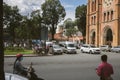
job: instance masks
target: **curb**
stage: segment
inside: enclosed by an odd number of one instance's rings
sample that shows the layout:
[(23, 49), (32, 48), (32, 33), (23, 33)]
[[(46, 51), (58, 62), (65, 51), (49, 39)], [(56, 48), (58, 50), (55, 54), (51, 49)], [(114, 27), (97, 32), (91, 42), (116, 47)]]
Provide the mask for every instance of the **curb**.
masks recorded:
[[(47, 56), (51, 56), (51, 54), (45, 55), (40, 55), (32, 54), (30, 55), (23, 55), (23, 57), (40, 57)], [(4, 57), (16, 57), (16, 55), (4, 55)]]
[[(23, 57), (34, 57), (38, 55), (36, 55), (23, 55)], [(4, 55), (4, 57), (16, 57), (16, 55)]]

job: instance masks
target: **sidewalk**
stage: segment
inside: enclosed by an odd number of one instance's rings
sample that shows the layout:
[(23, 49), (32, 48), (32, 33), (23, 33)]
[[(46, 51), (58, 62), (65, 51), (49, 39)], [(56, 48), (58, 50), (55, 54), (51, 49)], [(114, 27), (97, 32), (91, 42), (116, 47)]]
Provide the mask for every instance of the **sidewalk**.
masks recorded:
[[(32, 54), (28, 54), (26, 55), (22, 55), (25, 57), (36, 57), (47, 56), (51, 56), (53, 54), (42, 55)], [(16, 57), (16, 55), (4, 55), (4, 57)]]

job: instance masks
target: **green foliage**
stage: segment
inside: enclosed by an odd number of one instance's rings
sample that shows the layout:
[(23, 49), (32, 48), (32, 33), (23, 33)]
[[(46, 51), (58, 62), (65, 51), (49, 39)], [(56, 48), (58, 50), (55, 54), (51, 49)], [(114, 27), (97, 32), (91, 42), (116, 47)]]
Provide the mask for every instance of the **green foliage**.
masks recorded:
[(17, 38), (22, 39), (26, 39), (24, 40), (29, 39), (39, 39), (40, 37), (41, 24), (42, 18), (40, 14), (40, 11), (39, 10), (35, 10), (37, 11), (33, 11), (31, 14), (31, 17), (29, 18), (25, 16), (23, 17), (23, 21), (21, 22), (21, 26), (17, 28), (16, 29), (17, 34)]
[(69, 36), (67, 37), (72, 36), (75, 34), (76, 34), (77, 30), (77, 29), (73, 27), (71, 27), (67, 29), (66, 32), (66, 36)]
[(57, 26), (56, 25), (60, 22), (62, 21), (60, 20), (63, 20), (66, 14), (64, 7), (62, 6), (59, 0), (46, 0), (45, 3), (42, 4), (42, 9), (43, 13), (42, 14), (44, 23), (47, 25), (51, 25), (50, 30), (52, 34), (52, 39), (54, 39), (54, 37), (55, 31)]
[(20, 47), (6, 47), (5, 49), (6, 51), (15, 52), (13, 51), (20, 52), (20, 51), (24, 52), (24, 49)]
[(75, 23), (71, 20), (73, 19), (69, 18), (65, 20), (64, 23), (65, 28), (68, 29), (75, 26)]
[(12, 7), (5, 3), (3, 5), (3, 23), (6, 27), (6, 29), (4, 30), (8, 31), (4, 34), (9, 34), (11, 41), (13, 41), (14, 43), (15, 39), (22, 39), (20, 40), (25, 39), (23, 40), (32, 39), (39, 39), (40, 37), (41, 24), (42, 18), (40, 12), (40, 10), (33, 11), (30, 15), (30, 17), (20, 15), (19, 10), (17, 7), (18, 6), (14, 6)]
[(77, 30), (78, 31), (75, 27), (75, 25), (74, 20), (73, 22), (71, 18), (69, 18), (64, 21), (64, 26), (66, 30), (66, 36), (69, 36), (67, 37), (72, 36), (75, 34), (76, 34)]
[(5, 50), (4, 54), (5, 52), (5, 55), (15, 55), (19, 53), (26, 54), (33, 54), (33, 51), (31, 50), (17, 51)]
[(87, 35), (86, 34), (86, 18), (87, 10), (87, 6), (85, 5), (81, 5), (83, 6), (78, 6), (76, 9), (75, 15), (77, 19), (76, 21), (76, 25), (77, 25), (79, 30), (82, 32), (83, 36)]
[(5, 25), (8, 32), (11, 37), (11, 40), (14, 41), (16, 36), (17, 36), (16, 33), (15, 29), (18, 27), (20, 27), (21, 21), (22, 21), (22, 17), (19, 12), (19, 10), (17, 6), (13, 6), (13, 7), (10, 6), (5, 3), (3, 3), (3, 25)]

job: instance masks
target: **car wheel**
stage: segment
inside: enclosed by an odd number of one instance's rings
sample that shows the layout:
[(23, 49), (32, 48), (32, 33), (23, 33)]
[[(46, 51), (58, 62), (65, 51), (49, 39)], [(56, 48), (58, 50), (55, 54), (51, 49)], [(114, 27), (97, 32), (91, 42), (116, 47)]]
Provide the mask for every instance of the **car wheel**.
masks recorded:
[(55, 55), (55, 53), (52, 54)]
[(89, 53), (92, 54), (92, 53), (91, 49)]
[(85, 51), (81, 50), (82, 53), (85, 53), (83, 52)]
[(119, 53), (120, 53), (120, 49), (119, 51), (116, 52)]
[(116, 53), (119, 53), (119, 51), (116, 51)]

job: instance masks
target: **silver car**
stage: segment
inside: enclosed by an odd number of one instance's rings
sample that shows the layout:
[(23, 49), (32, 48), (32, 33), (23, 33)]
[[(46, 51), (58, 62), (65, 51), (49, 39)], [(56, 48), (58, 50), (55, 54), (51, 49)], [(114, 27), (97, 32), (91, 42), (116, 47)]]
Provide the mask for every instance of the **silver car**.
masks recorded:
[(63, 49), (58, 45), (54, 45), (56, 44), (53, 45), (50, 47), (49, 52), (51, 54), (55, 54), (53, 55), (58, 54), (62, 54), (63, 53)]
[(120, 46), (114, 46), (116, 47), (112, 47), (111, 50), (113, 52), (120, 53)]
[(101, 46), (100, 47), (101, 52), (102, 51), (107, 51), (105, 52), (109, 51), (110, 52), (111, 47), (108, 46), (110, 45), (103, 45)]

